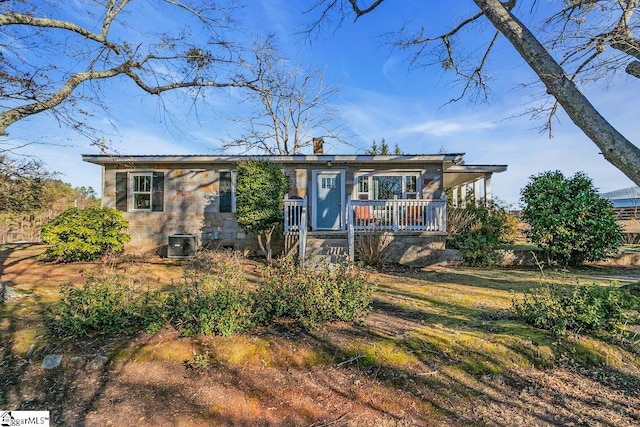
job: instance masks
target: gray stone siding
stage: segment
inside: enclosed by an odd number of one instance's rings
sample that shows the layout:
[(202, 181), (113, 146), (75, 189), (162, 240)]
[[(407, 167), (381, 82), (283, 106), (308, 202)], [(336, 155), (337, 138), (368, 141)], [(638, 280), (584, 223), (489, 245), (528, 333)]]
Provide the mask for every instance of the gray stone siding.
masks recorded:
[(390, 242), (386, 262), (417, 267), (422, 267), (443, 262), (445, 258), (445, 246), (446, 234), (409, 234), (399, 233), (397, 234), (390, 234)]
[(225, 247), (240, 250), (254, 250), (256, 245), (255, 235), (248, 235), (238, 226), (235, 212), (220, 212), (219, 180), (221, 171), (231, 171), (230, 167), (208, 168), (198, 165), (193, 168), (168, 168), (163, 165), (149, 165), (149, 167), (132, 170), (112, 168), (104, 170), (104, 185), (102, 202), (104, 206), (115, 207), (115, 172), (164, 172), (164, 212), (124, 212), (124, 217), (129, 221), (132, 240), (127, 246), (127, 250), (154, 250), (162, 254), (166, 247), (169, 235), (177, 234), (197, 235), (200, 245), (209, 244), (215, 247)]
[[(149, 163), (132, 166), (125, 164), (110, 164), (103, 167), (103, 179), (102, 202), (104, 206), (116, 208), (116, 173), (164, 172), (164, 205), (163, 212), (131, 211), (131, 197), (129, 196), (128, 211), (124, 212), (124, 217), (129, 221), (132, 240), (127, 246), (128, 251), (155, 251), (164, 255), (169, 235), (188, 234), (198, 236), (200, 244), (209, 244), (215, 247), (227, 247), (249, 252), (257, 250), (257, 241), (255, 235), (246, 233), (238, 226), (235, 212), (220, 212), (220, 172), (236, 170), (236, 165), (231, 163), (209, 164), (196, 163), (192, 164), (158, 164)], [(376, 165), (374, 170), (371, 165), (358, 164), (322, 166), (317, 164), (301, 164), (288, 164), (282, 168), (290, 182), (289, 196), (311, 197), (312, 191), (313, 170), (332, 171), (345, 171), (345, 197), (353, 197), (355, 177), (359, 173), (405, 171), (418, 172), (423, 186), (421, 198), (440, 198), (443, 191), (442, 164), (426, 164), (422, 165), (395, 163)], [(394, 257), (401, 263), (411, 263), (416, 260), (437, 258), (436, 252), (444, 245), (444, 238), (427, 243), (422, 239), (405, 236), (401, 239), (394, 238)], [(313, 201), (309, 200), (309, 214), (313, 215)]]

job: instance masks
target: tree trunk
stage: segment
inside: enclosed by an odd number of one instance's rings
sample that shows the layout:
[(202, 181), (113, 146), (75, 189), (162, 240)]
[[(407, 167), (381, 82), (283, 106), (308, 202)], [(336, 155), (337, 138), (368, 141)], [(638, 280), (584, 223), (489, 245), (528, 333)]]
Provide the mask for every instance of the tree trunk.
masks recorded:
[(265, 241), (263, 244), (262, 238), (262, 234), (258, 233), (257, 237), (260, 248), (265, 255), (267, 261), (270, 262), (272, 258), (272, 253), (271, 242), (272, 236), (274, 229), (269, 230), (264, 233)]
[(562, 68), (544, 47), (526, 27), (515, 17), (511, 14), (499, 0), (474, 0), (490, 22), (507, 38), (538, 76), (545, 85), (549, 94), (553, 95), (572, 120), (600, 149), (606, 160), (612, 164), (621, 171), (640, 187), (640, 150), (622, 135), (609, 123), (599, 113), (568, 77)]
[(262, 234), (258, 233), (257, 234), (257, 238), (259, 246), (262, 252), (266, 255), (266, 249), (262, 241)]
[(271, 262), (272, 258), (272, 254), (271, 241), (274, 230), (274, 228), (272, 228), (272, 229), (266, 232), (265, 233), (265, 238), (266, 254), (266, 258), (268, 262)]

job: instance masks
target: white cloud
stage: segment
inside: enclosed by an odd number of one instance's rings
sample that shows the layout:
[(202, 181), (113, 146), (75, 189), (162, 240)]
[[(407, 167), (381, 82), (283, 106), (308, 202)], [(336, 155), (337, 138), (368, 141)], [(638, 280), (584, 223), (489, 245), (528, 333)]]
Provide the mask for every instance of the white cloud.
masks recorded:
[(481, 131), (494, 128), (496, 124), (489, 122), (476, 121), (468, 122), (439, 120), (429, 120), (429, 121), (397, 130), (400, 133), (420, 133), (435, 136), (443, 136), (456, 133)]

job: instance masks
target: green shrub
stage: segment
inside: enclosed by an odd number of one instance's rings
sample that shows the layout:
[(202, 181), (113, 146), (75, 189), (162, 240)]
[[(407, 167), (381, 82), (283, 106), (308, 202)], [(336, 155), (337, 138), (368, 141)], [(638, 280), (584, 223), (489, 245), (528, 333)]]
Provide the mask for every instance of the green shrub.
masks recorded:
[(530, 226), (526, 236), (545, 251), (548, 263), (573, 266), (581, 264), (585, 261), (597, 261), (605, 259), (616, 253), (622, 241), (622, 229), (617, 223), (611, 203), (599, 195), (592, 182), (584, 173), (579, 172), (567, 179), (560, 171), (548, 171), (536, 176), (532, 176), (530, 181), (522, 191), (522, 200), (525, 205), (522, 213), (524, 221)]
[(464, 208), (455, 210), (461, 211), (455, 217), (465, 218), (456, 226), (456, 234), (450, 236), (447, 242), (449, 247), (460, 250), (463, 255), (464, 263), (473, 266), (490, 266), (499, 264), (503, 260), (503, 255), (499, 250), (505, 243), (509, 243), (508, 239), (511, 234), (511, 227), (505, 209), (495, 204), (487, 206), (470, 203)]
[(82, 288), (75, 288), (70, 284), (62, 285), (60, 292), (61, 298), (53, 309), (54, 318), (50, 325), (54, 333), (63, 336), (73, 336), (77, 337), (103, 334), (135, 332), (143, 329), (156, 330), (162, 323), (162, 301), (158, 292), (143, 291), (128, 282), (123, 275), (115, 274), (91, 275)]
[(357, 321), (367, 314), (371, 307), (374, 285), (364, 271), (354, 266), (343, 265), (331, 267), (324, 265), (313, 268), (302, 268), (295, 266), (291, 260), (284, 260), (276, 267), (268, 267), (263, 272), (263, 279), (254, 295), (256, 318), (257, 322), (266, 323), (281, 319), (291, 319), (306, 329), (313, 329), (332, 321)]
[(166, 300), (165, 311), (168, 321), (178, 329), (184, 336), (189, 336), (217, 334), (225, 336), (244, 331), (251, 327), (253, 315), (251, 295), (246, 289), (246, 280), (241, 267), (236, 259), (227, 255), (210, 251), (201, 251), (187, 267), (180, 286), (171, 292)]
[(114, 209), (103, 207), (91, 207), (84, 209), (72, 208), (68, 209), (54, 219), (43, 225), (41, 233), (41, 241), (49, 246), (42, 256), (64, 262), (85, 261), (94, 260), (110, 253), (117, 253), (122, 252), (126, 243), (130, 241), (130, 236), (124, 232), (130, 224), (122, 217), (122, 213)]
[(272, 255), (271, 239), (276, 227), (283, 223), (284, 207), (284, 196), (289, 186), (288, 178), (282, 171), (280, 165), (260, 160), (247, 160), (237, 164), (236, 203), (237, 208), (236, 212), (238, 225), (247, 232), (255, 233), (260, 247), (266, 255), (267, 260), (271, 261)]
[(512, 304), (512, 311), (526, 322), (541, 329), (547, 329), (558, 335), (562, 335), (568, 330), (576, 332), (603, 331), (619, 331), (629, 318), (628, 310), (638, 305), (638, 298), (634, 297), (628, 292), (619, 288), (594, 285), (588, 286), (549, 285), (533, 289), (526, 292), (522, 300), (514, 300)]
[(127, 282), (123, 275), (111, 274), (90, 277), (81, 289), (66, 285), (61, 288), (61, 299), (54, 309), (55, 316), (51, 325), (58, 335), (80, 336), (101, 334), (130, 333), (143, 330), (154, 332), (167, 321), (185, 336), (217, 334), (224, 336), (247, 331), (257, 323), (268, 323), (282, 319), (292, 319), (307, 329), (316, 328), (330, 321), (357, 321), (370, 310), (374, 285), (365, 272), (353, 266), (299, 268), (289, 261), (265, 269), (263, 281), (254, 292), (247, 290), (247, 282), (238, 259), (232, 254), (204, 251), (197, 254), (194, 260), (187, 265), (181, 282), (163, 298), (159, 292), (144, 291)]

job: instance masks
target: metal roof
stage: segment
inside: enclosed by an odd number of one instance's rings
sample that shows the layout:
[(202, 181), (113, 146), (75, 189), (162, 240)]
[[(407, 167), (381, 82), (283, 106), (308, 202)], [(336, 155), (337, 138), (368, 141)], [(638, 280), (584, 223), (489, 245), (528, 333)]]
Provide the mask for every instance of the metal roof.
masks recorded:
[(602, 197), (612, 200), (627, 199), (633, 199), (640, 198), (640, 187), (630, 187), (624, 189), (616, 190), (604, 193), (600, 193)]
[(454, 164), (444, 170), (444, 186), (447, 188), (451, 188), (464, 185), (469, 184), (479, 179), (483, 179), (488, 174), (498, 173), (506, 171), (508, 166), (506, 165), (490, 165)]
[(277, 163), (324, 163), (328, 162), (339, 163), (387, 163), (391, 162), (398, 163), (434, 163), (449, 162), (456, 163), (462, 160), (464, 153), (446, 153), (442, 154), (406, 155), (296, 155), (279, 156), (259, 155), (229, 155), (225, 156), (219, 155), (129, 155), (87, 154), (81, 155), (84, 161), (100, 165), (115, 164), (179, 163), (186, 164), (203, 163), (207, 164), (214, 163), (236, 163), (250, 159), (267, 160)]

